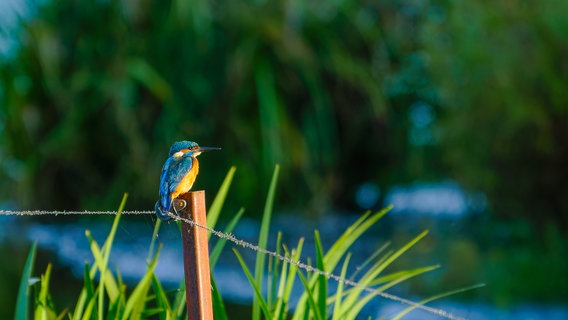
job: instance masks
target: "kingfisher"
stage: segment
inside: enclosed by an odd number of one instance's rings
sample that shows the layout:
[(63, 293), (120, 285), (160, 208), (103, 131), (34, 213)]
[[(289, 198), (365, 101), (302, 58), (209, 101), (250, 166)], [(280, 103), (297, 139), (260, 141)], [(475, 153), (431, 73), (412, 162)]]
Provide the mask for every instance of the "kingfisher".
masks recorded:
[(195, 181), (199, 171), (199, 164), (197, 157), (203, 152), (222, 149), (215, 147), (200, 147), (196, 142), (190, 141), (180, 141), (174, 143), (170, 149), (169, 156), (164, 165), (161, 172), (159, 193), (160, 199), (156, 202), (155, 209), (157, 217), (165, 221), (171, 219), (167, 212), (172, 212), (174, 200), (180, 195), (189, 191), (192, 187)]

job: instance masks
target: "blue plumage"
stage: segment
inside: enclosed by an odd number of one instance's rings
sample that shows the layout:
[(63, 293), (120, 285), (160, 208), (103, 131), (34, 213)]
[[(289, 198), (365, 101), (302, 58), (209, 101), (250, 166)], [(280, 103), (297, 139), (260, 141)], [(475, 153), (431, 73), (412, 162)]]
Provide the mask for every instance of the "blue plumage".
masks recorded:
[(166, 162), (161, 174), (160, 185), (160, 202), (163, 208), (169, 211), (172, 200), (170, 195), (175, 192), (179, 184), (182, 180), (189, 172), (193, 167), (193, 159), (189, 153), (187, 153), (178, 158), (170, 157)]
[(175, 142), (170, 149), (169, 156), (164, 165), (161, 173), (159, 194), (160, 198), (156, 203), (155, 208), (157, 216), (163, 220), (170, 220), (168, 212), (172, 212), (172, 204), (174, 199), (181, 194), (188, 192), (191, 188), (199, 171), (199, 164), (196, 157), (205, 151), (218, 150), (221, 148), (200, 147), (197, 143), (190, 141)]

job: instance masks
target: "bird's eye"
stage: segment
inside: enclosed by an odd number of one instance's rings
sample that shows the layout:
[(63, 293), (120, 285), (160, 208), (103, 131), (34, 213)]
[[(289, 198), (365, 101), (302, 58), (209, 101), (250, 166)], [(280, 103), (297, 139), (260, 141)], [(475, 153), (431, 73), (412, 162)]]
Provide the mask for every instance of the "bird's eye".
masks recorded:
[(193, 146), (192, 146), (188, 149), (191, 150), (196, 150), (200, 147), (197, 145)]

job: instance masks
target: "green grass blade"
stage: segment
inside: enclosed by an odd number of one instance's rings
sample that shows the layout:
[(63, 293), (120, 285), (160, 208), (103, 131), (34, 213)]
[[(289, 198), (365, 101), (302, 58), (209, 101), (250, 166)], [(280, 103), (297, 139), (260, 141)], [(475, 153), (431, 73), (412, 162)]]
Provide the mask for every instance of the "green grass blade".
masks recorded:
[(413, 247), (414, 245), (428, 234), (428, 231), (424, 231), (413, 239), (407, 243), (402, 247), (389, 256), (383, 261), (371, 269), (362, 277), (360, 281), (366, 285), (370, 285), (377, 276), (379, 274), (403, 254)]
[[(274, 310), (273, 319), (287, 319), (286, 314), (294, 283), (298, 269), (297, 266), (284, 262), (282, 265), (281, 277), (278, 289), (277, 301)], [(304, 238), (300, 238), (297, 247), (290, 252), (285, 245), (282, 245), (286, 257), (290, 257), (294, 261), (299, 261), (303, 247)], [(297, 306), (301, 308), (305, 306)]]
[[(168, 320), (173, 317), (173, 313), (171, 308), (166, 294), (161, 284), (156, 276), (153, 273), (151, 279), (152, 286), (154, 290), (157, 308), (153, 310), (154, 313), (158, 313), (160, 320)], [(158, 250), (154, 251), (152, 248), (156, 238), (157, 240), (158, 232), (161, 222), (158, 218), (157, 220), (152, 238), (151, 248), (149, 251), (149, 256), (147, 261), (148, 265), (152, 265), (152, 261), (157, 261), (159, 251), (162, 245), (158, 245)]]
[(161, 219), (156, 219), (156, 221), (153, 232), (149, 250), (147, 260), (146, 259), (147, 264), (150, 264), (154, 255), (155, 255), (155, 250), (158, 237), (158, 233), (161, 226)]
[(56, 318), (56, 314), (51, 305), (49, 294), (49, 283), (51, 274), (52, 266), (51, 264), (48, 264), (47, 268), (44, 274), (41, 275), (40, 290), (36, 300), (35, 305), (34, 320), (50, 320)]
[(366, 270), (366, 267), (374, 261), (379, 257), (379, 255), (383, 254), (387, 248), (391, 245), (391, 241), (387, 241), (386, 243), (382, 245), (379, 249), (375, 250), (372, 255), (367, 258), (362, 264), (358, 266), (356, 270), (350, 275), (350, 279), (356, 279), (360, 271)]
[[(275, 195), (276, 187), (279, 171), (279, 165), (276, 165), (273, 174), (269, 188), (265, 204), (259, 237), (258, 247), (265, 248), (267, 247), (268, 236)], [(265, 254), (258, 252), (256, 256), (255, 273), (255, 282), (258, 287), (262, 288), (263, 284), (263, 277), (265, 269), (265, 261), (266, 257)], [(260, 320), (260, 309), (259, 302), (256, 298), (253, 301), (253, 320)]]
[(176, 295), (172, 309), (174, 313), (174, 319), (181, 319), (186, 306), (186, 294), (185, 279), (182, 279), (178, 293)]
[(386, 283), (386, 284), (378, 288), (379, 291), (383, 291), (388, 289), (393, 286), (403, 281), (408, 279), (425, 273), (439, 268), (441, 265), (434, 265), (430, 266), (396, 272), (376, 279), (369, 285), (374, 286), (382, 283)]
[[(388, 206), (388, 207), (371, 215), (369, 211), (366, 213), (345, 230), (343, 234), (339, 238), (332, 246), (324, 256), (324, 265), (330, 270), (334, 270), (342, 257), (343, 257), (354, 242), (362, 236), (362, 234), (372, 226), (390, 210), (393, 206)], [(293, 318), (294, 320), (302, 319), (305, 315), (301, 312), (302, 308), (297, 308)], [(307, 297), (303, 293), (298, 302), (298, 306), (302, 306), (305, 305)], [(313, 286), (317, 278), (315, 277), (310, 280), (310, 286)]]
[(341, 258), (356, 240), (360, 238), (362, 234), (372, 226), (389, 211), (391, 210), (392, 206), (388, 206), (388, 207), (372, 215), (367, 218), (367, 214), (358, 219), (354, 224), (350, 226), (330, 248), (325, 256), (325, 264), (330, 270), (334, 270)]
[[(93, 256), (94, 260), (94, 265), (92, 269), (90, 275), (93, 280), (96, 274), (97, 269), (100, 273), (100, 271), (105, 268), (104, 263), (104, 257), (102, 251), (95, 240), (92, 236), (90, 231), (86, 230), (85, 234), (90, 244), (91, 252)], [(118, 285), (111, 272), (103, 276), (102, 273), (99, 283), (100, 291), (103, 291), (106, 289), (110, 300), (113, 301), (118, 297), (119, 293)], [(98, 293), (100, 297), (100, 292)]]
[(29, 300), (31, 292), (29, 285), (29, 281), (32, 275), (37, 243), (33, 242), (29, 252), (28, 257), (26, 261), (20, 282), (18, 293), (14, 319), (17, 320), (28, 320), (28, 312)]
[[(360, 297), (352, 308), (350, 308), (349, 313), (353, 315), (358, 315), (367, 303), (368, 303), (380, 293), (378, 292), (383, 292), (399, 283), (407, 280), (411, 278), (438, 268), (440, 266), (431, 266), (427, 267), (411, 270), (407, 271), (398, 272), (392, 275), (385, 277), (391, 279), (389, 282), (378, 288), (376, 290), (374, 293), (370, 293), (363, 297)], [(377, 281), (384, 281), (384, 279), (377, 279)], [(374, 283), (369, 284), (371, 287)]]
[[(268, 266), (268, 272), (270, 276), (270, 280), (268, 281), (267, 288), (268, 286), (267, 293), (267, 301), (269, 308), (273, 309), (273, 305), (275, 302), (277, 295), (277, 285), (279, 276), (279, 262), (280, 260), (274, 257), (270, 256)], [(280, 256), (280, 248), (282, 240), (282, 233), (278, 232), (277, 236), (276, 245), (276, 253)]]
[[(475, 285), (450, 291), (436, 295), (418, 302), (419, 305), (423, 305), (432, 301), (448, 296), (453, 295), (467, 291), (468, 291), (483, 287), (486, 285), (484, 284), (479, 284)], [(416, 306), (409, 306), (394, 317), (393, 320), (398, 320), (413, 310), (417, 308)], [(448, 317), (450, 315), (444, 312), (444, 316)]]
[[(217, 262), (225, 245), (226, 245), (227, 239), (219, 238), (216, 243), (210, 255), (210, 268), (213, 269)], [(234, 229), (242, 217), (244, 213), (244, 208), (241, 208), (228, 224), (224, 230), (225, 233), (230, 234)]]
[[(427, 235), (428, 231), (424, 231), (385, 259), (378, 262), (357, 282), (364, 286), (370, 286), (373, 281), (377, 276), (379, 274), (393, 262), (403, 254), (406, 252), (420, 240)], [(354, 287), (346, 298), (344, 302), (345, 305), (349, 311), (348, 312), (352, 315), (356, 315), (358, 311), (354, 307), (357, 302), (361, 299), (361, 295), (363, 291), (363, 287)], [(349, 318), (349, 315), (346, 317)]]
[(83, 288), (79, 297), (76, 304), (75, 310), (71, 319), (78, 320), (80, 319), (80, 315), (83, 314), (84, 309), (87, 302), (93, 297), (95, 290), (94, 285), (92, 279), (90, 275), (90, 268), (88, 263), (85, 263), (84, 274), (83, 280), (84, 282)]
[(315, 299), (313, 293), (307, 280), (301, 271), (297, 273), (305, 289), (305, 294), (307, 299), (308, 305), (313, 313), (314, 315), (314, 319), (320, 320), (324, 319), (321, 314), (319, 309), (315, 301)]
[(84, 273), (84, 285), (83, 287), (86, 292), (87, 296), (87, 298), (89, 298), (93, 296), (95, 291), (95, 287), (92, 279), (90, 276), (90, 271), (89, 264), (87, 263), (85, 264)]
[[(332, 316), (332, 320), (335, 320), (341, 318), (338, 316), (342, 313), (338, 310), (341, 310), (341, 300), (343, 293), (344, 283), (342, 282), (338, 282), (337, 290), (336, 290), (334, 302), (334, 306)], [(345, 279), (347, 271), (347, 268), (349, 264), (351, 257), (351, 253), (348, 253), (344, 261), (341, 271), (340, 276), (341, 278)]]
[(211, 277), (212, 293), (212, 298), (213, 310), (214, 318), (217, 320), (228, 320), (228, 316), (226, 312), (225, 306), (221, 295), (215, 282), (213, 277)]
[[(317, 307), (322, 319), (327, 319), (326, 312), (327, 288), (327, 278), (323, 275), (319, 274), (313, 275), (317, 277)], [(319, 270), (326, 271), (324, 263), (324, 254), (319, 233), (317, 230), (314, 233), (314, 239), (316, 250), (316, 265)]]
[(105, 318), (107, 320), (117, 320), (121, 319), (122, 315), (124, 312), (125, 305), (124, 303), (125, 295), (121, 293), (115, 301), (110, 304), (108, 310), (107, 314)]
[(88, 300), (87, 301), (87, 305), (84, 312), (82, 313), (75, 313), (74, 316), (81, 320), (87, 320), (94, 319), (96, 315), (97, 314), (93, 315), (94, 309), (95, 311), (96, 302), (97, 300), (95, 295), (94, 295)]
[(232, 252), (234, 252), (249, 282), (253, 288), (255, 292), (256, 300), (265, 317), (268, 319), (272, 318), (270, 311), (262, 295), (261, 288), (253, 277), (242, 257), (234, 247)]
[(69, 317), (67, 309), (64, 310), (57, 316), (55, 320), (62, 320), (66, 318), (66, 316)]
[(156, 306), (157, 306), (158, 314), (160, 320), (167, 320), (171, 318), (171, 308), (168, 300), (167, 295), (157, 277), (152, 273), (152, 287), (155, 294)]
[(272, 319), (275, 320), (288, 319), (288, 318), (285, 313), (286, 311), (286, 309), (287, 303), (282, 301), (281, 299), (277, 299), (276, 303), (275, 301), (275, 306)]
[[(276, 300), (274, 304), (273, 310), (274, 310), (273, 320), (281, 319), (284, 318), (284, 313), (288, 302), (283, 299), (283, 296), (286, 284), (287, 276), (288, 263), (283, 262), (280, 272), (280, 279), (278, 285), (278, 290), (276, 294)], [(279, 233), (279, 239), (281, 239), (281, 233)], [(288, 256), (290, 255), (285, 255)]]
[(141, 319), (152, 319), (156, 318), (153, 316), (161, 316), (163, 312), (164, 313), (163, 309), (157, 308), (147, 308), (142, 312), (141, 317)]
[[(286, 284), (283, 294), (282, 299), (287, 305), (292, 293), (293, 287), (298, 269), (297, 265), (290, 265), (287, 277)], [(298, 245), (295, 250), (294, 248), (291, 253), (287, 250), (285, 246), (284, 247), (285, 252), (287, 256), (291, 256), (293, 261), (299, 261), (301, 256), (302, 250), (303, 250), (304, 238), (299, 238)], [(305, 304), (298, 304), (295, 314), (302, 313), (297, 310), (304, 310), (308, 306), (304, 303)]]
[(121, 320), (131, 319), (132, 320), (140, 319), (143, 311), (144, 311), (146, 303), (147, 294), (149, 290), (152, 280), (154, 274), (154, 270), (157, 263), (157, 259), (161, 246), (160, 246), (157, 251), (152, 262), (148, 267), (147, 272), (135, 288), (130, 296), (127, 301), (124, 313)]
[[(207, 226), (211, 228), (215, 228), (218, 218), (219, 217), (224, 203), (229, 189), (237, 167), (232, 166), (229, 170), (210, 207), (207, 213)], [(211, 236), (211, 234), (208, 234), (209, 239)]]
[[(99, 264), (100, 276), (100, 287), (98, 299), (98, 305), (99, 319), (103, 320), (105, 284), (110, 280), (106, 280), (112, 277), (111, 273), (107, 273), (107, 268), (111, 250), (121, 216), (120, 212), (121, 213), (124, 209), (128, 195), (129, 194), (125, 193), (122, 199), (117, 213), (114, 219), (113, 224), (105, 242), (102, 249), (102, 260)], [(119, 295), (117, 287), (111, 289), (109, 291), (107, 286), (107, 290), (110, 300), (111, 305)]]

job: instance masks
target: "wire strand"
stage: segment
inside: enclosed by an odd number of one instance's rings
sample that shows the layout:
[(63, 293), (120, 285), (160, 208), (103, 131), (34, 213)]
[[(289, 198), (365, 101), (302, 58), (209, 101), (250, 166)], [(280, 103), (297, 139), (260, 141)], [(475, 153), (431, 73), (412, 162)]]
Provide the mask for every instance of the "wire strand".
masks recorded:
[[(28, 216), (49, 215), (109, 215), (114, 215), (118, 214), (118, 211), (57, 211), (35, 210), (20, 211), (6, 210), (0, 210), (0, 215), (10, 215), (23, 216), (30, 215)], [(140, 215), (155, 214), (155, 211), (138, 211), (123, 211), (119, 214), (134, 215)]]

